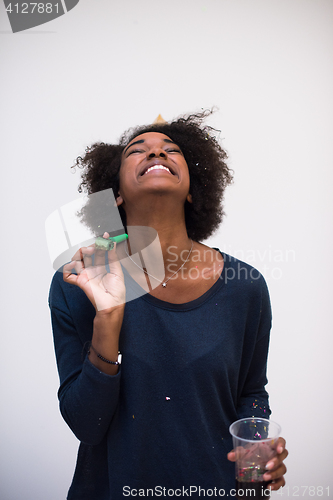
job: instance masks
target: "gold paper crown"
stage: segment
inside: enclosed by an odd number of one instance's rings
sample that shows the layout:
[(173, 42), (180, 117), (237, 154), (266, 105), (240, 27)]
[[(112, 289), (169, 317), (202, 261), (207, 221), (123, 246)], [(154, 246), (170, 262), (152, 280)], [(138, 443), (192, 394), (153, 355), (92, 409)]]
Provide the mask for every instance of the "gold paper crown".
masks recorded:
[(160, 113), (153, 123), (154, 124), (168, 123), (163, 119), (163, 117), (161, 115)]

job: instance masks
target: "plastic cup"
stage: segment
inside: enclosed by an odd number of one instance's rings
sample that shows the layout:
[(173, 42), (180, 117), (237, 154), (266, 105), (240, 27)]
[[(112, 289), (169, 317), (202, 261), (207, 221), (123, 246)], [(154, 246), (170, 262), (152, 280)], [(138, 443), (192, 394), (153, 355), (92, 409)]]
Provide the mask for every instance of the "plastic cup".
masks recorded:
[(267, 471), (266, 465), (277, 453), (276, 449), (277, 441), (281, 431), (281, 427), (276, 423), (266, 419), (250, 417), (236, 421), (228, 428), (233, 438), (233, 445), (236, 456), (235, 468), (237, 499), (243, 499), (249, 497), (253, 499), (261, 499), (270, 497), (270, 490), (268, 489), (269, 481), (263, 481), (263, 475)]

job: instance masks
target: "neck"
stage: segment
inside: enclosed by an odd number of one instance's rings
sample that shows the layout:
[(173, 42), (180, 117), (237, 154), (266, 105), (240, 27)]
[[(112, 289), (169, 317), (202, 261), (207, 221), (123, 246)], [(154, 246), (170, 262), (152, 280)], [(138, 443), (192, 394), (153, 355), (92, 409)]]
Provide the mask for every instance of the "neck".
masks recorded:
[(146, 247), (156, 238), (157, 233), (161, 247), (164, 261), (166, 266), (171, 262), (175, 262), (175, 254), (177, 254), (177, 263), (184, 255), (184, 250), (189, 250), (191, 246), (191, 241), (187, 234), (185, 220), (184, 207), (177, 208), (174, 204), (167, 203), (163, 196), (152, 204), (146, 203), (141, 209), (137, 204), (134, 211), (126, 210), (127, 223), (129, 236), (129, 248), (132, 254)]

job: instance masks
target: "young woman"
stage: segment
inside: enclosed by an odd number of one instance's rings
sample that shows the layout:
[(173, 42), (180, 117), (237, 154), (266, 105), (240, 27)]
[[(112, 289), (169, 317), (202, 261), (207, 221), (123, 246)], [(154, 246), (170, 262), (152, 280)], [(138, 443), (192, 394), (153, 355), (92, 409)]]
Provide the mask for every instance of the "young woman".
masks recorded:
[[(91, 194), (112, 188), (128, 239), (107, 253), (107, 266), (104, 252), (93, 246), (82, 248), (53, 280), (50, 292), (50, 304), (60, 382), (59, 397), (61, 414), (81, 442), (74, 477), (68, 496), (69, 500), (99, 500), (120, 499), (126, 496), (174, 496), (198, 498), (211, 489), (214, 496), (231, 495), (235, 485), (232, 443), (228, 428), (233, 421), (248, 416), (268, 417), (270, 413), (265, 385), (271, 314), (268, 291), (263, 277), (254, 268), (200, 242), (212, 234), (221, 221), (224, 188), (233, 180), (225, 161), (227, 155), (215, 139), (211, 129), (203, 125), (207, 112), (132, 130), (122, 137), (118, 145), (94, 144), (76, 164), (84, 168), (82, 186)], [(164, 269), (162, 279), (148, 269), (148, 263), (134, 258), (144, 246), (140, 238), (140, 228), (148, 228), (157, 233)], [(276, 456), (268, 466), (264, 479), (271, 481), (270, 488), (275, 491), (284, 485), (286, 449), (284, 439), (280, 438)], [(96, 225), (88, 204), (81, 214), (84, 222), (92, 227)], [(136, 287), (140, 292), (133, 301), (125, 295)], [(122, 355), (122, 364), (117, 364), (118, 350)]]

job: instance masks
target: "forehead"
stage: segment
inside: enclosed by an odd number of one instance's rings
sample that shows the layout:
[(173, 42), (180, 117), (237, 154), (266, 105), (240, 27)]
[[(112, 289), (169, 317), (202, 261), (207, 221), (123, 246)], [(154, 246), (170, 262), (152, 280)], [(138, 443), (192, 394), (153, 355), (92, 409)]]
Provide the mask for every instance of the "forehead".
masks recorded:
[(138, 142), (138, 141), (146, 143), (160, 142), (165, 143), (174, 143), (174, 142), (171, 138), (164, 134), (159, 132), (146, 132), (135, 137), (128, 143), (125, 149), (129, 147), (130, 145)]
[(141, 134), (132, 139), (133, 140), (139, 140), (143, 139), (145, 142), (151, 140), (159, 140), (163, 141), (165, 139), (169, 139), (167, 140), (171, 141), (170, 137), (162, 133), (158, 132), (147, 132), (142, 134)]

